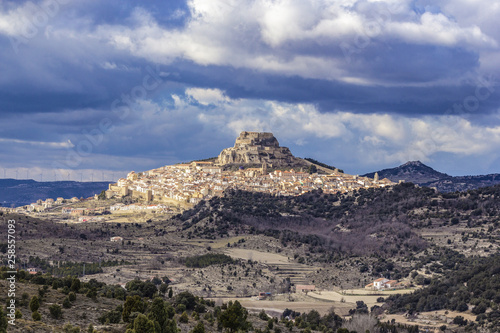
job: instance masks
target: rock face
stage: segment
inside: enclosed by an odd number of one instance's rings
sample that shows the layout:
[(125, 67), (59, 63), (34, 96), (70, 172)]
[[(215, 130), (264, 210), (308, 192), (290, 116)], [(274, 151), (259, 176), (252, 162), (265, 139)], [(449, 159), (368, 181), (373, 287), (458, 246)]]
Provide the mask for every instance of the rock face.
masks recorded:
[(241, 132), (235, 143), (234, 147), (224, 149), (218, 157), (217, 164), (221, 165), (236, 164), (245, 164), (260, 165), (264, 164), (269, 167), (290, 166), (299, 162), (299, 159), (295, 158), (287, 147), (280, 147), (278, 141), (272, 133), (262, 132), (246, 132)]

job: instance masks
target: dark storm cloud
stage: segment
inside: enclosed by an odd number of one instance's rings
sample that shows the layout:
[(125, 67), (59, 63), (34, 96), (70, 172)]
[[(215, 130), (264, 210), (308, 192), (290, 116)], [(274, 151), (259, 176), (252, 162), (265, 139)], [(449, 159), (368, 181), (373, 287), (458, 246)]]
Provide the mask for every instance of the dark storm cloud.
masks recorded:
[[(498, 54), (499, 32), (495, 8), (483, 9), (487, 2), (472, 10), (466, 1), (459, 1), (453, 6), (444, 0), (436, 4), (425, 1), (355, 1), (351, 3), (300, 1), (281, 2), (216, 0), (212, 1), (86, 1), (65, 1), (42, 21), (40, 14), (50, 1), (5, 1), (0, 6), (0, 155), (2, 162), (15, 155), (9, 164), (48, 168), (56, 162), (69, 168), (119, 170), (124, 165), (137, 171), (179, 161), (213, 156), (232, 141), (238, 129), (275, 130), (300, 156), (309, 152), (319, 159), (324, 151), (331, 152), (325, 160), (341, 167), (343, 163), (362, 172), (415, 157), (440, 160), (446, 154), (457, 156), (470, 171), (474, 156), (481, 156), (489, 166), (499, 157), (492, 152), (498, 144), (500, 94)], [(89, 133), (98, 133), (103, 119), (110, 122), (112, 130), (97, 135), (99, 143), (91, 143), (91, 152), (71, 167), (67, 159), (89, 142)], [(144, 81), (153, 68), (161, 83), (157, 88), (144, 90)], [(114, 107), (116, 100), (122, 108), (131, 109), (124, 118)], [(28, 39), (23, 34), (35, 23), (35, 29)], [(465, 141), (468, 147), (456, 146), (455, 140)], [(425, 140), (437, 132), (430, 142)], [(408, 134), (400, 133), (402, 127)]]

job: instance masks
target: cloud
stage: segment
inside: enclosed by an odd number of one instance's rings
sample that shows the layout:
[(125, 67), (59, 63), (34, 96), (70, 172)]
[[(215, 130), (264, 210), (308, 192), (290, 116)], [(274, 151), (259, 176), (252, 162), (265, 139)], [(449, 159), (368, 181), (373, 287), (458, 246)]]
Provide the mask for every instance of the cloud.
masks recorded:
[(34, 141), (11, 139), (0, 138), (0, 142), (9, 143), (24, 144), (38, 146), (44, 146), (54, 148), (72, 148), (75, 146), (70, 142), (72, 141), (68, 140), (65, 142), (50, 142)]
[(188, 88), (185, 93), (201, 104), (206, 106), (211, 104), (214, 105), (221, 104), (228, 101), (228, 99), (221, 90), (217, 89), (212, 89), (192, 88)]
[[(370, 56), (375, 59), (378, 53), (384, 53), (387, 48), (404, 44), (466, 49), (473, 53), (479, 48), (486, 49), (496, 48), (498, 44), (495, 39), (485, 34), (478, 25), (462, 25), (442, 13), (423, 12), (418, 14), (407, 4), (396, 7), (393, 3), (380, 1), (375, 4), (364, 1), (325, 2), (284, 0), (269, 2), (264, 0), (236, 2), (228, 0), (201, 1), (191, 0), (188, 4), (192, 18), (181, 29), (164, 29), (145, 10), (136, 10), (133, 15), (136, 26), (132, 27), (104, 25), (97, 28), (96, 35), (118, 49), (127, 51), (136, 56), (165, 64), (171, 63), (176, 59), (189, 60), (201, 65), (231, 66), (235, 68), (249, 68), (266, 72), (329, 80), (343, 80), (353, 83), (379, 82), (372, 77), (359, 77), (354, 80), (346, 71), (350, 66), (345, 60), (346, 53), (362, 53), (364, 49), (371, 45)], [(313, 46), (304, 50), (305, 45)]]
[[(3, 164), (50, 168), (52, 161), (64, 162), (87, 139), (85, 135), (107, 117), (113, 119), (113, 130), (73, 168), (119, 170), (125, 164), (136, 170), (218, 154), (220, 149), (233, 144), (234, 137), (240, 130), (264, 130), (274, 132), (280, 141), (302, 157), (308, 155), (347, 169), (367, 171), (412, 159), (435, 161), (448, 168), (452, 159), (468, 170), (475, 170), (475, 161), (494, 171), (498, 155), (500, 86), (494, 83), (487, 99), (481, 99), (474, 110), (456, 112), (455, 107), (475, 97), (478, 79), (485, 76), (499, 77), (498, 47), (500, 40), (498, 21), (500, 7), (496, 1), (441, 0), (437, 2), (428, 0), (342, 0), (338, 1), (260, 0), (175, 0), (164, 2), (136, 2), (128, 0), (90, 1), (66, 1), (46, 21), (37, 16), (52, 0), (27, 2), (5, 1), (0, 4), (0, 106), (1, 136), (0, 159)], [(112, 111), (113, 101), (130, 95), (133, 89), (142, 85), (149, 68), (155, 68), (160, 63), (161, 86), (132, 101), (134, 109), (126, 119), (120, 119)], [(17, 52), (12, 46), (11, 40), (20, 41)], [(33, 24), (36, 28), (29, 37), (26, 33)], [(68, 140), (75, 145), (66, 147)]]
[[(212, 138), (217, 141), (217, 137), (229, 138), (231, 142), (242, 130), (259, 131), (272, 131), (281, 142), (287, 142), (297, 149), (300, 156), (313, 152), (326, 156), (333, 152), (338, 159), (342, 158), (342, 154), (348, 154), (361, 165), (383, 165), (401, 163), (411, 160), (431, 161), (441, 154), (453, 154), (459, 156), (475, 156), (481, 159), (490, 154), (497, 155), (500, 147), (500, 125), (493, 125), (497, 121), (492, 121), (488, 124), (478, 124), (456, 115), (442, 116), (427, 116), (419, 118), (410, 118), (398, 115), (374, 113), (362, 114), (339, 110), (327, 113), (320, 112), (313, 104), (293, 104), (274, 101), (247, 99), (230, 99), (221, 90), (214, 93), (213, 89), (189, 88), (184, 95), (173, 95), (174, 104), (167, 104), (146, 103), (141, 105), (141, 124), (146, 124), (148, 133), (153, 133), (159, 137), (163, 135), (165, 141), (174, 140), (177, 133), (193, 133), (192, 128), (207, 132), (219, 131), (219, 135)], [(216, 108), (206, 108), (204, 104), (193, 98), (193, 91), (198, 96), (218, 96), (211, 100), (212, 104), (222, 100)], [(215, 155), (223, 147), (210, 143), (210, 151)], [(179, 123), (181, 118), (190, 120)], [(496, 114), (491, 120), (498, 118), (499, 114)], [(198, 140), (196, 135), (190, 139)]]

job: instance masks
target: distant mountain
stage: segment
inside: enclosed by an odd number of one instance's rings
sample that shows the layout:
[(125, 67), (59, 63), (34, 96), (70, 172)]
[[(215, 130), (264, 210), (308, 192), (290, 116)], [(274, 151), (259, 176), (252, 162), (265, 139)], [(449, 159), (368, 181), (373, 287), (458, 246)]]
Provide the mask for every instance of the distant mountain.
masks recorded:
[(103, 190), (108, 189), (109, 182), (85, 182), (65, 181), (43, 182), (39, 182), (31, 180), (0, 179), (0, 204), (5, 207), (20, 206), (34, 202), (39, 199), (42, 199), (62, 197), (66, 199), (74, 197), (89, 197), (99, 193)]
[[(471, 176), (452, 176), (435, 170), (419, 161), (411, 161), (394, 168), (384, 169), (377, 172), (380, 179), (387, 178), (392, 181), (397, 182), (400, 180), (417, 184), (421, 186), (435, 187), (441, 192), (449, 192), (470, 190), (493, 185), (500, 184), (500, 174), (495, 174)], [(362, 175), (365, 177), (374, 177), (375, 172)]]

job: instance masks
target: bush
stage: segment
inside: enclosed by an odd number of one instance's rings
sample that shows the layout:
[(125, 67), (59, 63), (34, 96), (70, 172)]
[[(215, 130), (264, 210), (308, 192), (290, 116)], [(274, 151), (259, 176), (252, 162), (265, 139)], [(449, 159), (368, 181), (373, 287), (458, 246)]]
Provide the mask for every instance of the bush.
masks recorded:
[[(63, 326), (63, 331), (66, 333), (80, 333), (81, 331), (80, 327), (78, 326), (73, 326), (69, 323), (68, 323)], [(93, 331), (91, 332), (93, 333)]]
[(488, 305), (484, 302), (482, 301), (472, 309), (472, 313), (476, 314), (476, 315), (480, 314), (485, 313), (486, 309), (487, 311)]
[(39, 312), (38, 311), (34, 311), (32, 314), (32, 319), (35, 321), (39, 321), (41, 320), (41, 316)]
[(68, 297), (66, 297), (63, 302), (62, 304), (65, 309), (66, 307), (66, 309), (71, 307), (72, 304), (71, 303)]
[(197, 324), (191, 332), (192, 333), (205, 333), (205, 328), (203, 323), (202, 322), (198, 322)]
[(464, 326), (467, 325), (468, 320), (465, 320), (463, 316), (457, 316), (453, 319), (453, 323), (460, 326)]
[(54, 319), (58, 319), (62, 318), (62, 310), (60, 306), (56, 304), (54, 304), (50, 306), (49, 309), (51, 315)]
[(186, 311), (184, 311), (180, 317), (179, 320), (179, 322), (184, 323), (188, 323), (189, 319)]
[(177, 294), (174, 302), (177, 306), (180, 305), (184, 305), (185, 307), (184, 311), (185, 310), (192, 310), (195, 308), (196, 304), (196, 299), (194, 295), (187, 291)]

